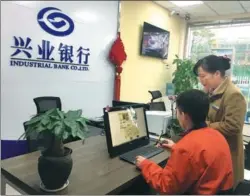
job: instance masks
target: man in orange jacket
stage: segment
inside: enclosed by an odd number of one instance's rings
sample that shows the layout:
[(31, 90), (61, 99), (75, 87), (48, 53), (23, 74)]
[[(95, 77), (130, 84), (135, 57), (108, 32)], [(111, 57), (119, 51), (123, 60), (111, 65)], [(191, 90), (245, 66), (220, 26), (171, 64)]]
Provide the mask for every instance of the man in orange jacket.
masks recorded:
[(142, 174), (146, 181), (153, 189), (162, 194), (192, 194), (196, 195), (207, 194), (231, 194), (233, 185), (233, 176), (232, 161), (228, 144), (222, 134), (216, 130), (207, 127), (205, 122), (209, 107), (209, 101), (207, 96), (204, 92), (197, 90), (189, 90), (179, 95), (176, 100), (177, 110), (177, 117), (182, 128), (186, 130), (182, 139), (175, 144), (172, 140), (164, 140), (160, 147), (171, 149), (171, 155), (164, 169), (162, 168), (155, 163), (141, 156), (137, 156), (136, 163), (137, 167), (141, 169)]

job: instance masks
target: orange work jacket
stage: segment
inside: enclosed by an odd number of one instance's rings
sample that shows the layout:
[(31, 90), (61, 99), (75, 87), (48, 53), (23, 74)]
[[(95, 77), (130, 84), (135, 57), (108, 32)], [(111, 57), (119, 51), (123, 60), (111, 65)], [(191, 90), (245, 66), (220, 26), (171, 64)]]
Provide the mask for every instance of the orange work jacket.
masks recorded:
[(233, 186), (233, 176), (232, 161), (228, 144), (223, 135), (214, 129), (205, 127), (197, 130), (192, 131), (186, 135), (174, 145), (171, 151), (171, 155), (164, 169), (155, 163), (147, 159), (141, 163), (141, 171), (147, 183), (151, 185), (153, 189), (162, 194), (192, 194), (196, 195), (205, 194), (217, 194), (221, 191), (225, 191), (230, 190)]

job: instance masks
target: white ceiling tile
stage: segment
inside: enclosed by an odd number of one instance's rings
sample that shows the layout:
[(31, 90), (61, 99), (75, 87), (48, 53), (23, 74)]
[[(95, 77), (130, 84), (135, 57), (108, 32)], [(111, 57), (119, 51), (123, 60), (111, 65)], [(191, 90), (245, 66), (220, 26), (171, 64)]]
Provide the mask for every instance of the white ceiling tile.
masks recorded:
[(172, 3), (168, 1), (153, 1), (156, 3), (166, 8), (172, 8), (177, 6)]
[(213, 12), (190, 12), (191, 15), (195, 17), (209, 17), (216, 16), (218, 15)]
[(241, 4), (246, 8), (250, 8), (250, 1), (240, 1)]
[(223, 8), (229, 8), (236, 7), (240, 7), (240, 5), (238, 1), (204, 1), (204, 3), (212, 7), (217, 9), (218, 8), (222, 9)]
[[(186, 13), (190, 14), (191, 18), (208, 17), (210, 17), (220, 15), (225, 15), (238, 14), (245, 13), (246, 9), (249, 13), (250, 11), (250, 1), (204, 1), (204, 4), (195, 5), (183, 7), (179, 7), (169, 1), (153, 1), (163, 7), (164, 7), (170, 11), (174, 11), (178, 12), (180, 17), (185, 17)], [(244, 6), (245, 10), (241, 7)], [(242, 6), (240, 4), (241, 2)]]
[(226, 9), (225, 10), (221, 10), (217, 12), (219, 15), (226, 15), (237, 14), (241, 14), (245, 13), (245, 10), (241, 9), (234, 9), (230, 10)]
[(198, 4), (200, 5), (196, 5), (183, 7), (181, 8), (186, 11), (192, 11), (190, 12), (194, 11), (197, 11), (202, 9), (204, 11), (210, 11), (210, 10), (207, 6), (203, 4)]
[(203, 5), (198, 5), (187, 7), (181, 8), (185, 11), (190, 14), (194, 16), (216, 16), (217, 14), (212, 10), (208, 7), (206, 5), (202, 4)]
[(214, 10), (220, 15), (228, 15), (232, 14), (245, 13), (245, 10), (243, 9), (238, 1), (205, 1), (204, 3), (206, 4)]

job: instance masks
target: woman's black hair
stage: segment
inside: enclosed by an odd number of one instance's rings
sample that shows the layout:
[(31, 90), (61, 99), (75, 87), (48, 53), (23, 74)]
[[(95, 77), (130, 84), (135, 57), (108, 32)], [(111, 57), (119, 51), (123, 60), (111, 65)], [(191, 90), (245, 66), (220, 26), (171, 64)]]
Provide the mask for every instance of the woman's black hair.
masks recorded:
[(218, 71), (220, 72), (222, 77), (226, 76), (225, 75), (225, 71), (231, 68), (230, 61), (232, 61), (228, 58), (223, 56), (209, 55), (199, 60), (195, 65), (193, 69), (194, 74), (197, 76), (198, 76), (198, 68), (201, 67), (207, 72), (212, 73), (216, 73), (214, 72)]

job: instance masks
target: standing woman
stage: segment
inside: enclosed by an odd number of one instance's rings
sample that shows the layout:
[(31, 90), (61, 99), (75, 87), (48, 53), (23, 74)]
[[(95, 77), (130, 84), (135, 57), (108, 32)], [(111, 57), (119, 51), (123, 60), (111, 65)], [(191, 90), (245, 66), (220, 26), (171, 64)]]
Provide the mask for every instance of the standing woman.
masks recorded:
[(229, 145), (231, 153), (233, 163), (234, 181), (234, 189), (240, 181), (244, 180), (244, 158), (243, 139), (242, 132), (244, 124), (244, 119), (246, 112), (246, 101), (244, 97), (238, 88), (231, 82), (230, 78), (225, 76), (226, 70), (230, 69), (230, 59), (221, 56), (209, 55), (198, 61), (195, 66), (193, 70), (198, 77), (205, 90), (209, 93), (210, 97), (210, 105), (208, 117), (207, 125), (221, 132), (225, 137)]

